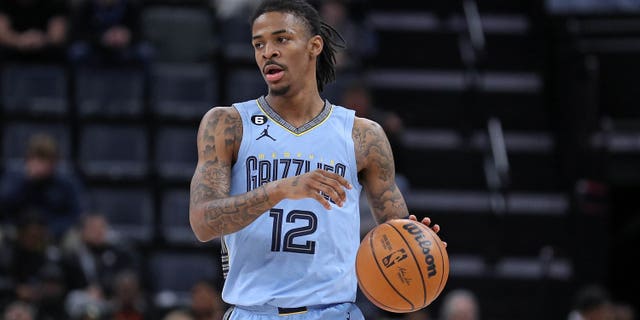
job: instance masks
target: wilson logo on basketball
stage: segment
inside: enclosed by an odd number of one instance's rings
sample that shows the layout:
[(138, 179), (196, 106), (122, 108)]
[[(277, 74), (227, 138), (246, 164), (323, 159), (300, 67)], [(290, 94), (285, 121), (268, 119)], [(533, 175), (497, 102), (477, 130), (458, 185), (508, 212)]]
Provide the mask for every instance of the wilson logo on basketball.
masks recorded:
[(395, 251), (383, 258), (382, 261), (385, 267), (388, 268), (392, 266), (397, 262), (399, 262), (407, 258), (406, 250), (403, 248), (400, 249)]
[(432, 245), (431, 241), (425, 239), (425, 236), (418, 226), (412, 223), (403, 224), (403, 228), (409, 232), (414, 238), (418, 243), (425, 257), (425, 261), (427, 265), (428, 276), (431, 277), (435, 276), (437, 274), (436, 267), (433, 255), (431, 255), (430, 250)]

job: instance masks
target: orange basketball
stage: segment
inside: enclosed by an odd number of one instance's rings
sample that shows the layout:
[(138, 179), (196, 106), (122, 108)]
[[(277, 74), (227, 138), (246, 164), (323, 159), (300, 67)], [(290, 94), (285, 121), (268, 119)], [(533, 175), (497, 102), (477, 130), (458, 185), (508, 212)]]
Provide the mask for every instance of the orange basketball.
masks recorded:
[(394, 219), (374, 227), (363, 239), (358, 250), (356, 260), (356, 269), (359, 287), (366, 297), (374, 304), (380, 308), (394, 313), (405, 313), (414, 311), (424, 308), (434, 301), (442, 291), (447, 283), (449, 271), (449, 261), (447, 251), (443, 243), (436, 233), (422, 223), (407, 219)]

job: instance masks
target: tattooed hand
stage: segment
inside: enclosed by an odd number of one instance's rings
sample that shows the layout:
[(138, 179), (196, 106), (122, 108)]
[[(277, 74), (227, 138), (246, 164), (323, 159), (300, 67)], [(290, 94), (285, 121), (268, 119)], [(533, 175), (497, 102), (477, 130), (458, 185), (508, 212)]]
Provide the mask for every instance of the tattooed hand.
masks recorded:
[(327, 209), (331, 209), (330, 203), (323, 195), (329, 196), (337, 205), (342, 206), (347, 197), (344, 188), (352, 189), (352, 187), (346, 179), (335, 173), (320, 169), (319, 169), (297, 176), (276, 181), (276, 189), (283, 193), (283, 198), (295, 199), (310, 198), (316, 199), (319, 202)]

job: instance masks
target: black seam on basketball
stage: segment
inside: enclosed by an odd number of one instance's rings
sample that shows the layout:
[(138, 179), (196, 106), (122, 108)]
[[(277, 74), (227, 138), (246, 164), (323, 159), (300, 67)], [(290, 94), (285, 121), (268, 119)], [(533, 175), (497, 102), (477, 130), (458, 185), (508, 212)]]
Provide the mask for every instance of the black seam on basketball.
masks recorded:
[[(411, 309), (414, 311), (415, 307), (411, 301), (410, 301), (396, 289), (393, 285), (389, 280), (384, 272), (380, 266), (377, 259), (376, 252), (373, 248), (373, 234), (370, 240), (371, 251), (374, 257), (374, 261), (376, 262), (376, 265), (382, 275), (391, 288), (402, 298), (411, 305)], [(394, 227), (387, 223), (385, 223), (392, 227)]]
[(425, 278), (421, 268), (419, 267), (420, 265), (416, 257), (416, 255), (411, 248), (411, 247), (407, 241), (402, 235), (403, 235), (396, 227), (388, 223), (386, 223), (390, 226), (400, 235), (402, 240), (404, 241), (407, 246), (408, 249), (410, 250), (415, 263), (420, 274), (422, 286), (423, 288), (423, 306), (426, 306), (427, 298), (427, 291)]
[[(438, 252), (440, 253), (441, 257), (440, 262), (441, 260), (442, 266), (441, 271), (444, 271), (444, 256), (439, 244), (438, 246), (437, 244), (434, 246), (438, 248)], [(440, 278), (440, 282), (438, 288), (436, 296), (434, 298), (435, 300), (438, 296), (442, 289), (444, 278), (443, 273), (442, 276)], [(434, 231), (427, 227), (426, 229), (433, 234), (435, 240), (436, 236), (439, 240), (439, 237)]]
[(390, 306), (377, 299), (374, 298), (372, 294), (363, 287), (363, 286), (359, 285), (360, 290), (361, 290), (370, 301), (375, 303), (381, 308), (391, 312), (408, 312), (415, 311), (415, 308), (413, 308), (405, 310), (401, 310)]
[[(359, 285), (360, 290), (364, 293), (367, 298), (373, 302), (374, 302), (384, 309), (385, 307), (390, 311), (394, 309), (390, 306), (384, 303), (379, 300), (374, 298), (372, 294), (365, 289), (363, 285)], [(373, 256), (374, 254), (373, 245), (372, 240), (373, 242), (373, 235), (375, 232), (375, 230), (372, 230), (371, 234), (368, 239), (369, 239), (369, 244), (372, 249), (371, 252)], [(356, 268), (356, 275), (358, 278), (358, 268)], [(374, 255), (374, 262), (376, 261)]]

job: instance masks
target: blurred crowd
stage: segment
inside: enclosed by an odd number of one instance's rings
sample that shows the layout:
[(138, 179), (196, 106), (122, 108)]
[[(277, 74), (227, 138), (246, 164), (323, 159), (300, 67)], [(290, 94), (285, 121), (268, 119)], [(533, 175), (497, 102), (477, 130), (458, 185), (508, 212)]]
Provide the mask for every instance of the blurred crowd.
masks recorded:
[[(154, 61), (157, 56), (162, 57), (161, 51), (171, 49), (160, 47), (145, 34), (143, 17), (145, 9), (157, 5), (182, 5), (182, 2), (173, 2), (131, 0), (7, 0), (0, 2), (0, 61), (7, 61), (37, 63), (69, 63), (73, 66), (114, 66), (121, 65), (144, 66)], [(375, 54), (377, 44), (375, 34), (363, 15), (363, 2), (354, 0), (318, 0), (312, 2), (322, 15), (324, 19), (338, 30), (349, 45), (347, 49), (339, 54), (337, 58), (339, 69), (347, 69), (362, 67), (361, 62)], [(240, 20), (240, 25), (247, 28), (248, 16), (257, 1), (213, 0), (209, 3), (192, 1), (184, 1), (185, 5), (194, 5), (200, 9), (205, 9), (214, 23), (212, 25), (213, 37), (220, 39), (226, 38), (222, 33), (228, 32), (232, 36), (239, 34), (237, 30), (227, 30), (226, 25), (239, 26), (233, 22)], [(210, 52), (204, 59), (213, 57), (214, 53)], [(248, 39), (233, 39), (239, 41), (245, 40), (249, 43)], [(183, 35), (187, 40), (190, 35)]]
[[(122, 239), (111, 229), (108, 217), (88, 205), (86, 197), (87, 188), (80, 177), (71, 170), (60, 169), (61, 158), (57, 143), (52, 137), (35, 133), (26, 144), (23, 166), (15, 167), (4, 165), (0, 180), (0, 309), (3, 319), (66, 320), (140, 320), (155, 319), (178, 320), (220, 320), (227, 307), (221, 298), (218, 279), (203, 279), (193, 285), (187, 302), (168, 309), (159, 308), (149, 290), (145, 260), (139, 248)], [(72, 68), (91, 67), (132, 67), (146, 70), (163, 56), (162, 50), (172, 50), (159, 45), (144, 35), (142, 18), (146, 8), (163, 2), (132, 0), (0, 0), (0, 66), (11, 63), (26, 64), (61, 64)], [(355, 73), (356, 77), (341, 88), (337, 103), (355, 110), (357, 115), (375, 120), (381, 124), (389, 136), (394, 152), (400, 189), (407, 190), (403, 161), (407, 156), (402, 144), (403, 120), (391, 111), (378, 106), (365, 82), (358, 75), (365, 70), (368, 59), (376, 54), (378, 44), (375, 33), (367, 18), (365, 0), (314, 0), (314, 4), (327, 22), (336, 28), (345, 39), (348, 48), (337, 56), (339, 72)], [(461, 289), (448, 292), (438, 300), (438, 314), (432, 314), (430, 308), (406, 315), (393, 315), (382, 312), (359, 298), (363, 311), (373, 319), (402, 319), (479, 320), (482, 307), (475, 293)], [(627, 320), (634, 319), (634, 310), (629, 306), (615, 304), (601, 288), (590, 287), (577, 292), (574, 308), (568, 316), (569, 320), (608, 319)], [(225, 47), (225, 28), (247, 28), (247, 13), (258, 2), (253, 0), (212, 0), (202, 4), (209, 10), (217, 26), (215, 34), (221, 46)], [(376, 223), (371, 220), (362, 224), (365, 232)], [(250, 44), (248, 29), (245, 39), (235, 39)], [(212, 53), (203, 59), (214, 59)], [(371, 218), (366, 212), (362, 217)]]
[[(92, 211), (85, 203), (85, 187), (71, 173), (60, 169), (57, 143), (52, 137), (37, 133), (29, 140), (23, 167), (6, 169), (0, 179), (0, 210), (1, 214), (0, 243), (0, 305), (4, 313), (4, 319), (156, 319), (167, 310), (157, 310), (146, 290), (142, 257), (137, 247), (119, 238), (111, 229), (107, 217), (99, 212)], [(193, 286), (190, 303), (177, 305), (194, 319), (220, 319), (224, 308), (215, 279), (204, 279)]]
[[(66, 320), (71, 319), (191, 319), (198, 320), (221, 319), (226, 307), (220, 296), (219, 279), (204, 279), (194, 284), (187, 302), (173, 304), (171, 308), (161, 307), (151, 294), (145, 255), (139, 247), (114, 231), (107, 215), (88, 204), (87, 195), (90, 190), (84, 182), (82, 174), (74, 170), (71, 159), (62, 159), (59, 143), (50, 135), (33, 132), (29, 140), (23, 142), (26, 147), (23, 164), (19, 167), (3, 163), (0, 178), (0, 309), (4, 319)], [(247, 18), (256, 1), (216, 0), (210, 2), (184, 1), (100, 0), (1, 0), (0, 5), (0, 68), (10, 65), (60, 65), (71, 70), (82, 68), (138, 68), (147, 72), (155, 62), (165, 62), (174, 48), (169, 48), (145, 31), (144, 20), (146, 10), (155, 6), (194, 6), (212, 17), (212, 43), (238, 34), (233, 41), (250, 43)], [(312, 1), (323, 17), (341, 33), (349, 47), (337, 56), (338, 72), (362, 72), (366, 60), (376, 53), (376, 37), (363, 12), (364, 2), (355, 0), (320, 0)], [(366, 85), (356, 77), (356, 81), (349, 82), (337, 96), (345, 106), (356, 109), (358, 115), (378, 119), (397, 141), (402, 126), (400, 118), (376, 108)], [(196, 57), (201, 62), (210, 62), (217, 57), (213, 49), (209, 54)], [(246, 28), (242, 34), (231, 28)], [(189, 40), (191, 35), (185, 33), (182, 38)]]

